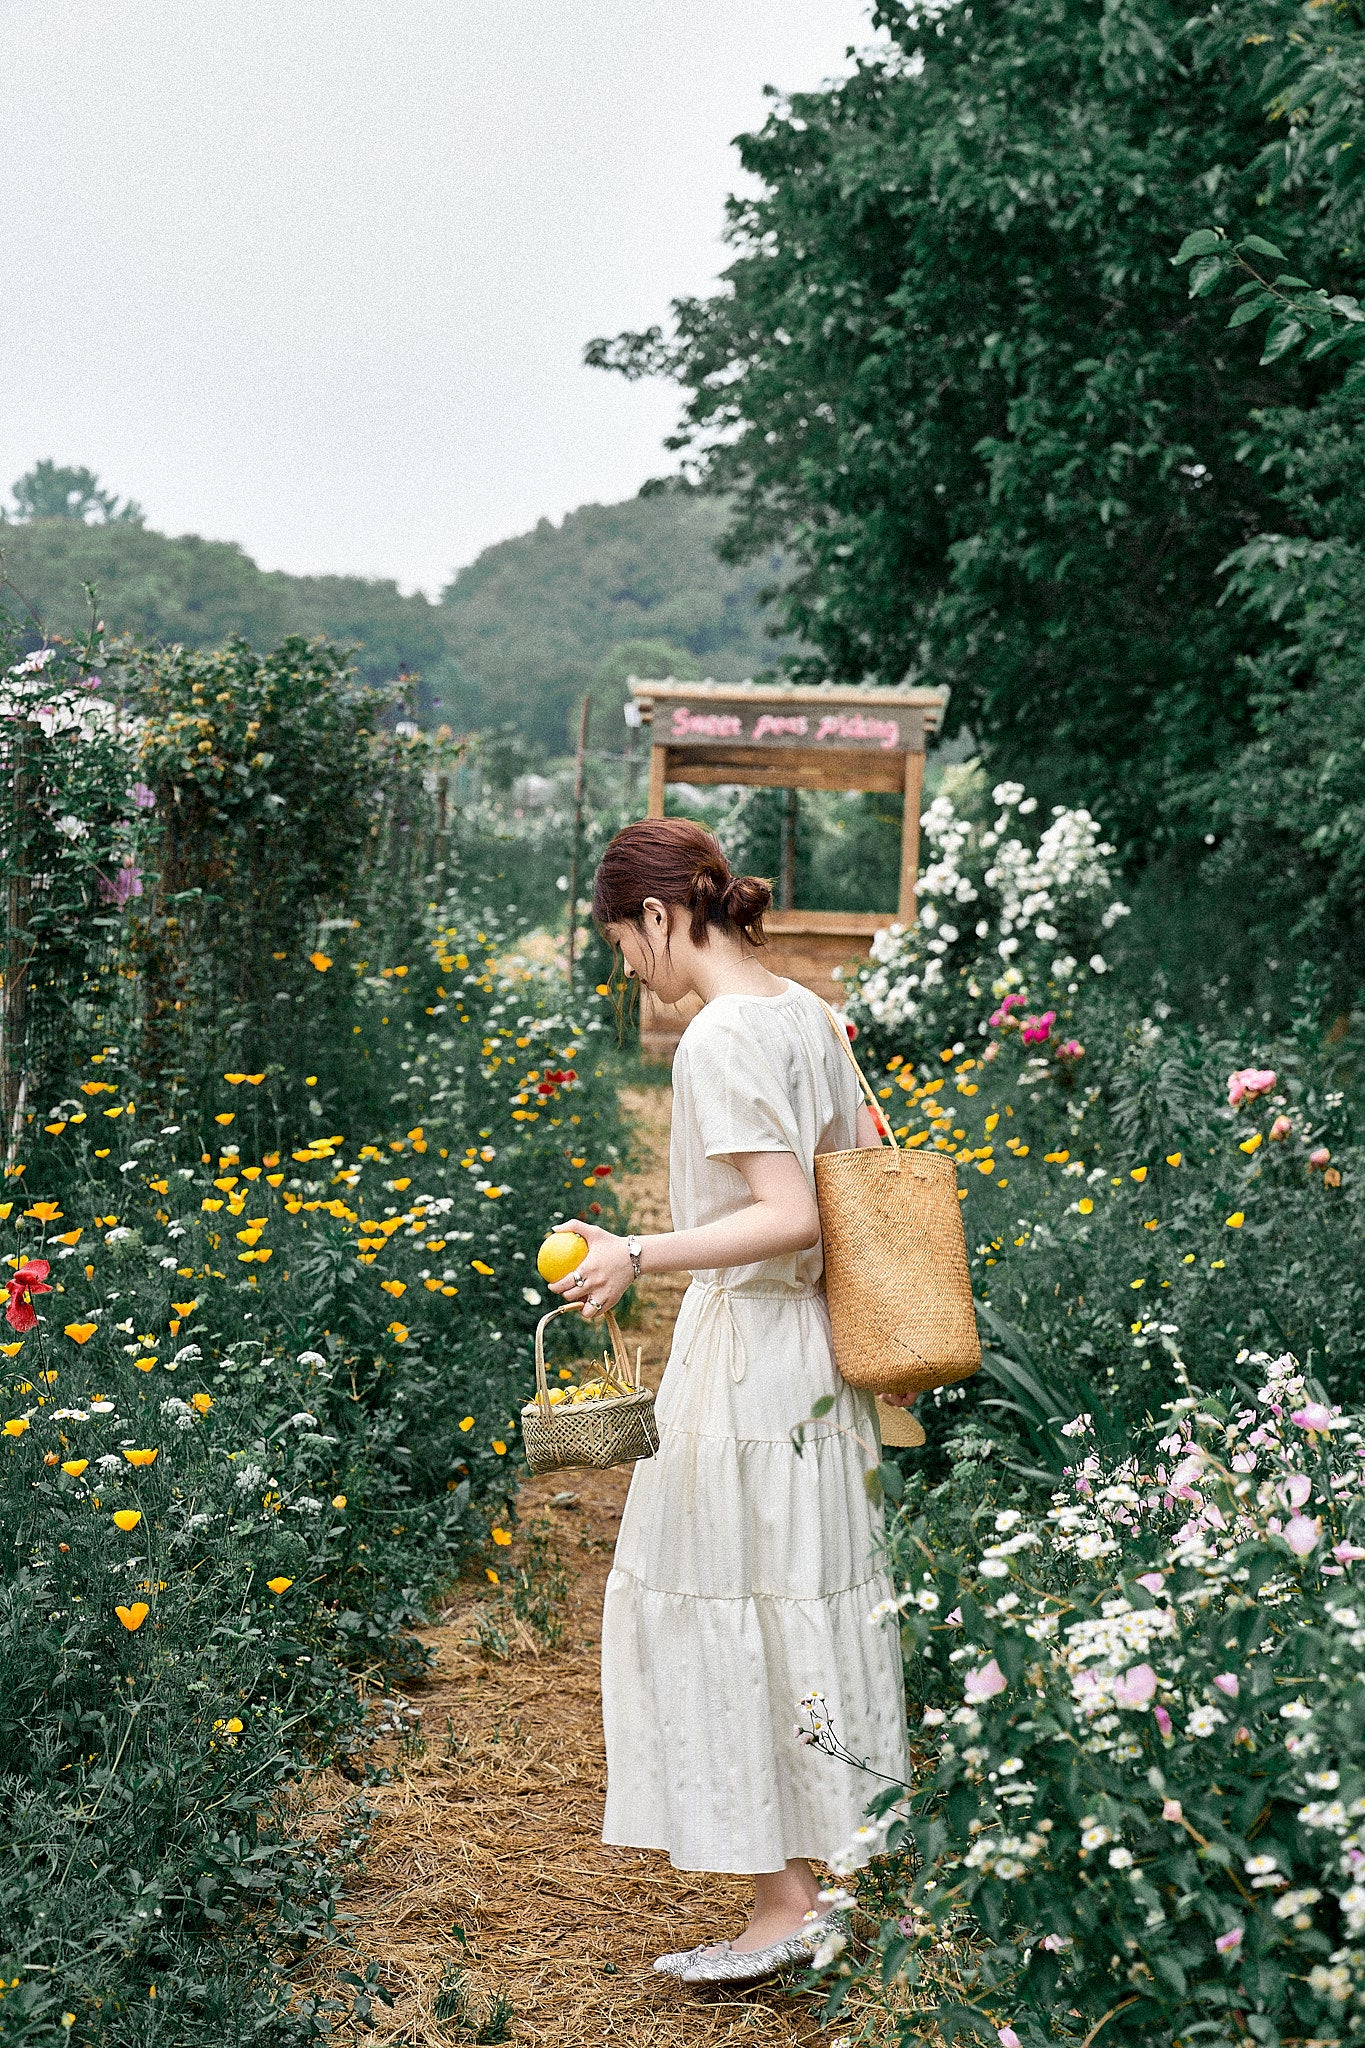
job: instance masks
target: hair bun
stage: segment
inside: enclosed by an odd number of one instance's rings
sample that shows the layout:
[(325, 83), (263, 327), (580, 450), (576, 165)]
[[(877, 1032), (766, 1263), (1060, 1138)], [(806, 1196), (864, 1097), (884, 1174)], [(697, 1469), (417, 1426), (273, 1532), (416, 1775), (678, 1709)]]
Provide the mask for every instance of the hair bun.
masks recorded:
[(770, 884), (762, 878), (749, 875), (735, 875), (730, 877), (721, 896), (721, 907), (725, 918), (753, 943), (763, 943), (762, 917), (772, 904), (773, 896)]

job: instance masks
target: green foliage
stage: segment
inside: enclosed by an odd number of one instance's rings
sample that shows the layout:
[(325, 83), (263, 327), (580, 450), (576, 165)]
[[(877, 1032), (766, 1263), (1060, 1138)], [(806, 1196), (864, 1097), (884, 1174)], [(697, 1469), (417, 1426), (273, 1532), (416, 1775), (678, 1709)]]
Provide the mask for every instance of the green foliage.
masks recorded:
[[(1265, 628), (1219, 598), (1218, 566), (1255, 532), (1282, 524), (1271, 476), (1238, 458), (1250, 412), (1267, 401), (1311, 405), (1329, 371), (1286, 355), (1270, 374), (1260, 344), (1205, 299), (1189, 300), (1169, 259), (1185, 224), (1230, 225), (1251, 213), (1309, 275), (1331, 262), (1345, 292), (1358, 289), (1361, 263), (1317, 206), (1326, 175), (1321, 159), (1273, 142), (1265, 102), (1300, 106), (1299, 90), (1262, 77), (1271, 40), (1286, 63), (1297, 24), (1315, 22), (1314, 49), (1360, 42), (1355, 17), (1276, 5), (1192, 18), (1179, 7), (1049, 0), (943, 11), (888, 3), (876, 11), (891, 43), (862, 57), (849, 80), (780, 105), (740, 152), (761, 189), (729, 206), (734, 260), (717, 295), (677, 303), (674, 329), (595, 344), (589, 358), (636, 374), (671, 373), (687, 391), (679, 441), (736, 509), (727, 549), (736, 560), (782, 545), (794, 561), (781, 611), (813, 651), (798, 672), (895, 681), (911, 671), (954, 686), (953, 714), (985, 743), (993, 773), (1026, 774), (1046, 801), (1094, 802), (1128, 848), (1202, 833), (1209, 821), (1202, 783), (1253, 730), (1238, 660), (1265, 643)], [(1270, 193), (1261, 156), (1275, 145), (1287, 155)]]
[[(781, 553), (770, 549), (762, 569), (724, 569), (714, 553), (728, 516), (722, 504), (686, 488), (669, 488), (612, 506), (586, 506), (567, 515), (558, 527), (543, 519), (532, 533), (492, 546), (457, 574), (442, 596), (463, 684), (444, 698), (451, 717), (461, 726), (513, 719), (549, 750), (563, 747), (571, 707), (592, 684), (602, 662), (623, 642), (664, 642), (692, 654), (698, 671), (725, 680), (740, 680), (773, 665), (781, 649), (766, 636), (760, 613), (761, 591), (781, 576)], [(610, 742), (619, 749), (625, 734), (619, 730)]]
[(142, 510), (130, 499), (120, 506), (116, 496), (101, 488), (98, 477), (86, 467), (64, 467), (43, 459), (13, 485), (14, 507), (13, 518), (26, 522), (57, 519), (84, 523), (97, 515), (102, 522), (116, 521), (141, 525)]
[[(266, 658), (237, 643), (215, 655), (120, 653), (125, 720), (65, 657), (38, 658), (4, 683), (35, 732), (29, 800), (40, 816), (73, 805), (73, 882), (54, 885), (38, 958), (77, 965), (61, 1068), (29, 1069), (16, 1123), (22, 1142), (0, 1203), (8, 1270), (39, 1257), (36, 1327), (11, 1324), (0, 1369), (0, 1765), (11, 1855), (0, 1888), (0, 2032), (48, 2048), (75, 2039), (108, 2048), (145, 2040), (292, 2043), (316, 2040), (337, 2018), (372, 2023), (385, 1992), (360, 1958), (329, 2001), (295, 1997), (287, 1973), (318, 1943), (348, 1941), (335, 1909), (367, 1830), (363, 1801), (344, 1802), (326, 1842), (310, 1840), (302, 1786), (326, 1764), (358, 1783), (368, 1770), (366, 1691), (423, 1669), (413, 1625), (511, 1510), (528, 1339), (544, 1297), (532, 1265), (542, 1231), (583, 1206), (609, 1220), (622, 1132), (598, 1045), (608, 1013), (595, 996), (566, 1012), (562, 978), (524, 962), (474, 863), (453, 883), (457, 834), (432, 830), (431, 751), (414, 735), (375, 733), (376, 696), (353, 682), (336, 650), (292, 641)], [(144, 895), (98, 911), (81, 881), (91, 845), (135, 831)], [(533, 1545), (533, 1571), (507, 1593), (517, 1625), (554, 1635), (554, 1561)], [(148, 929), (161, 913), (183, 972), (171, 1039)], [(478, 2021), (502, 2039), (507, 2015), (493, 2005)]]
[[(1356, 1880), (1365, 1781), (1359, 1667), (1362, 1621), (1348, 1575), (1364, 1555), (1358, 1433), (1304, 1381), (1292, 1359), (1246, 1358), (1247, 1380), (1221, 1401), (1185, 1394), (1126, 1457), (1100, 1457), (1077, 1430), (1074, 1467), (1048, 1512), (1001, 1502), (968, 1473), (956, 1527), (909, 1502), (891, 1536), (903, 1577), (901, 1634), (916, 1667), (937, 1674), (938, 1700), (923, 1710), (917, 1782), (874, 1800), (876, 1819), (839, 1862), (850, 1872), (879, 1846), (916, 1850), (917, 1871), (897, 1899), (866, 1887), (881, 1930), (866, 1964), (841, 1964), (828, 2005), (837, 2011), (854, 1981), (906, 1987), (887, 2039), (918, 2041), (930, 2019), (944, 2032), (1032, 2047), (1106, 2034), (1115, 2041), (1338, 2039), (1354, 2032), (1365, 1973), (1365, 1890)], [(945, 1996), (925, 1964), (952, 1934), (961, 1963)]]

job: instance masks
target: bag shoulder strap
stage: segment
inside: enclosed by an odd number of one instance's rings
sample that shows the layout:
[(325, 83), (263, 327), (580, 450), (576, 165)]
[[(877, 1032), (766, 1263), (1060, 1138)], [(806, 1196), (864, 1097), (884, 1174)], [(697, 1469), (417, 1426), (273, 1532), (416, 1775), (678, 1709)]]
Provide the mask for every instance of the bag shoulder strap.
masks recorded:
[(872, 1110), (880, 1139), (884, 1130), (893, 1150), (901, 1149), (887, 1116), (853, 1052), (846, 1029), (839, 1021), (830, 1005), (819, 999), (834, 1032), (857, 1075), (863, 1091)]

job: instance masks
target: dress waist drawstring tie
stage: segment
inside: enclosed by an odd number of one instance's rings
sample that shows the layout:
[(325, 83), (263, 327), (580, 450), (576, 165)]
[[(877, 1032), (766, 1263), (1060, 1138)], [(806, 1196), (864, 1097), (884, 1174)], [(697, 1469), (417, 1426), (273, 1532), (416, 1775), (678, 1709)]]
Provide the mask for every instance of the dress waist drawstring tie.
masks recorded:
[[(693, 1279), (687, 1292), (702, 1297), (688, 1341), (684, 1364), (689, 1367), (696, 1347), (714, 1348), (711, 1355), (722, 1363), (734, 1385), (745, 1381), (748, 1360), (733, 1303), (736, 1298), (750, 1299), (813, 1300), (824, 1296), (823, 1284), (769, 1281), (731, 1284)], [(687, 1462), (686, 1505), (690, 1513), (696, 1505), (698, 1441), (693, 1437)]]

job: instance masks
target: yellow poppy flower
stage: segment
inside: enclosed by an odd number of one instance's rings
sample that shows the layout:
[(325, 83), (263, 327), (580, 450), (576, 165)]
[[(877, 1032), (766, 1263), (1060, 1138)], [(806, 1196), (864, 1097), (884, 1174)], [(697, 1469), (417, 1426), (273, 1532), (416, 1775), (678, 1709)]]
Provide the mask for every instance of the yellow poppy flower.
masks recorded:
[(117, 1605), (114, 1612), (125, 1629), (131, 1633), (137, 1631), (145, 1621), (150, 1610), (146, 1602), (138, 1601), (129, 1606)]

